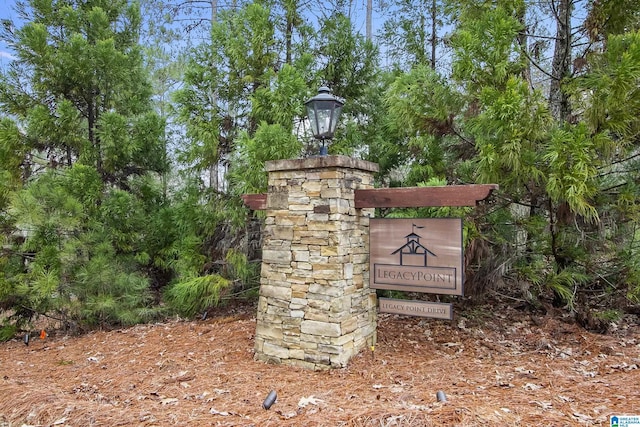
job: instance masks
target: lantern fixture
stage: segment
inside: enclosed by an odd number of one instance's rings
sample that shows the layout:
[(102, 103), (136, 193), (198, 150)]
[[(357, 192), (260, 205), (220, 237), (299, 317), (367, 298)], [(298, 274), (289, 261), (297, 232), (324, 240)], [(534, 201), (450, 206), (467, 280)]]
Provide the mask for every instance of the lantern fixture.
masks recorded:
[(319, 88), (317, 95), (305, 102), (307, 113), (311, 126), (312, 132), (315, 138), (321, 141), (320, 155), (326, 155), (328, 151), (326, 141), (332, 139), (344, 105), (343, 101), (333, 95), (328, 87), (323, 86)]

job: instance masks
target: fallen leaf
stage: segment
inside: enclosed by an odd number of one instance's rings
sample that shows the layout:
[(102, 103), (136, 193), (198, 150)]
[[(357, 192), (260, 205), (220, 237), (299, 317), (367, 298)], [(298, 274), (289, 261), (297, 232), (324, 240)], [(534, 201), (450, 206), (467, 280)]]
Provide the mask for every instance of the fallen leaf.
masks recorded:
[(276, 411), (281, 417), (283, 419), (290, 419), (298, 415), (296, 414), (298, 413), (291, 411), (293, 412), (290, 412), (284, 413), (280, 411)]
[(533, 403), (537, 405), (544, 410), (548, 410), (553, 408), (553, 404), (552, 402), (536, 401), (532, 401), (529, 403)]
[(410, 404), (403, 402), (403, 403), (402, 407), (409, 410), (414, 411), (433, 411), (432, 407), (426, 405), (422, 405)]
[(585, 421), (590, 421), (594, 418), (588, 415), (577, 412), (573, 412), (573, 417), (577, 418), (577, 419)]
[(308, 397), (302, 397), (299, 401), (297, 406), (303, 408), (310, 404), (314, 405), (318, 405), (320, 403), (325, 402), (322, 400), (317, 398), (312, 395)]
[(531, 383), (527, 383), (522, 387), (526, 390), (534, 391), (542, 388), (542, 386), (535, 384)]
[(623, 370), (627, 371), (634, 370), (638, 369), (638, 366), (636, 364), (628, 365), (627, 363), (623, 362), (620, 364), (610, 365), (609, 367), (612, 369), (616, 369)]

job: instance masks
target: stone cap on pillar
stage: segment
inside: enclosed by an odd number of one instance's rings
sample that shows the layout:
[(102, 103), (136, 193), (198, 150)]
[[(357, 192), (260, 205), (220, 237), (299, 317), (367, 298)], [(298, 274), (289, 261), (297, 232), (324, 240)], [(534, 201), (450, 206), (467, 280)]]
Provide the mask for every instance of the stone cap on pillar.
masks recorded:
[(297, 159), (289, 159), (269, 161), (265, 162), (265, 168), (266, 172), (294, 170), (333, 168), (345, 168), (354, 169), (372, 172), (379, 172), (379, 164), (343, 155), (332, 155)]

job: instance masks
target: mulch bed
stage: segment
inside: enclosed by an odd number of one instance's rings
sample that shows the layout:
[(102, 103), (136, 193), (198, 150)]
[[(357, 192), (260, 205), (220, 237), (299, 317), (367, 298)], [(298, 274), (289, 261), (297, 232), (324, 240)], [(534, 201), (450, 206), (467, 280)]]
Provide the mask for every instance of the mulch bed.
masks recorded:
[[(316, 372), (259, 362), (253, 360), (254, 306), (236, 306), (202, 321), (175, 321), (110, 331), (97, 331), (78, 337), (56, 335), (33, 339), (28, 347), (19, 339), (0, 345), (0, 426), (172, 426), (454, 426), (575, 426), (608, 425), (611, 414), (640, 414), (640, 328), (635, 317), (608, 335), (594, 334), (556, 316), (539, 316), (507, 306), (494, 309), (488, 306), (461, 311), (453, 322), (392, 315), (378, 316), (378, 342), (374, 350), (364, 349), (346, 368)], [(277, 391), (277, 401), (267, 410), (261, 406), (271, 390)], [(447, 401), (437, 401), (436, 392), (443, 391)]]

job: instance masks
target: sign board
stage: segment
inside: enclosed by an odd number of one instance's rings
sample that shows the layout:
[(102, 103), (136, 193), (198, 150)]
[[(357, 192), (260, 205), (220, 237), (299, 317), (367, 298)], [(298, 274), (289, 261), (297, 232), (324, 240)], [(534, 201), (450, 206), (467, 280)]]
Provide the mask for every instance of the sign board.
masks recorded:
[(453, 317), (452, 304), (409, 300), (405, 300), (386, 298), (379, 298), (379, 311), (383, 313), (387, 313), (407, 315), (451, 320)]
[(463, 277), (462, 218), (432, 218), (428, 219), (370, 219), (370, 288), (379, 289), (451, 295), (463, 295)]

